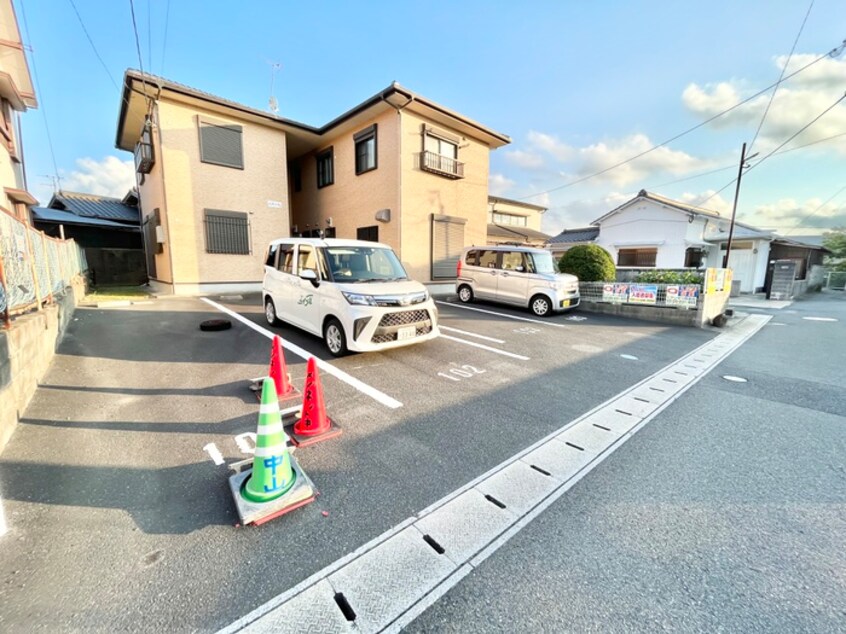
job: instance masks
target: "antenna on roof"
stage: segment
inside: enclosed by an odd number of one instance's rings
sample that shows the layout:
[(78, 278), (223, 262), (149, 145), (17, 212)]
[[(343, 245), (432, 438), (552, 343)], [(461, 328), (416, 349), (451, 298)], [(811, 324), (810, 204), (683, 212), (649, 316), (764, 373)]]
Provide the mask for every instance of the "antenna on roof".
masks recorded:
[(281, 68), (281, 64), (277, 62), (268, 62), (271, 66), (271, 71), (270, 94), (268, 107), (275, 115), (278, 111), (278, 101), (274, 93), (274, 81), (276, 72)]

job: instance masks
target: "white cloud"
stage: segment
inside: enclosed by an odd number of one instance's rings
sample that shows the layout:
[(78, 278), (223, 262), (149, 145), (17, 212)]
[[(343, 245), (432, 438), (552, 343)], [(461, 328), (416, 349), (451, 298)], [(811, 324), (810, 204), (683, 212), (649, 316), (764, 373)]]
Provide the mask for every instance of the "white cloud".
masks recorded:
[(792, 198), (785, 198), (772, 203), (755, 207), (753, 211), (744, 215), (742, 220), (759, 227), (772, 229), (779, 232), (802, 233), (812, 233), (815, 227), (831, 228), (846, 225), (846, 205), (829, 202), (825, 204), (818, 198), (812, 198), (802, 202), (796, 200)]
[(556, 174), (561, 184), (601, 171), (643, 153), (643, 156), (591, 179), (598, 183), (606, 182), (620, 187), (638, 183), (651, 176), (666, 173), (676, 176), (708, 168), (713, 164), (681, 151), (663, 147), (653, 150), (654, 142), (645, 134), (634, 134), (618, 139), (609, 140), (582, 147), (572, 146), (551, 135), (531, 130), (528, 135), (527, 149), (512, 151), (506, 155), (511, 162), (519, 167), (533, 171), (540, 171), (556, 167)]
[(717, 193), (715, 196), (715, 190), (706, 190), (705, 192), (697, 193), (686, 192), (676, 198), (678, 201), (707, 210), (716, 212), (725, 217), (730, 217), (732, 206), (732, 200), (727, 200)]
[(552, 207), (543, 215), (542, 226), (543, 231), (554, 236), (563, 230), (590, 226), (591, 222), (634, 197), (637, 193), (631, 192), (613, 192), (605, 196), (593, 199), (582, 198), (568, 201), (563, 204)]
[(505, 152), (505, 157), (507, 161), (522, 169), (531, 170), (539, 170), (545, 168), (545, 163), (543, 157), (536, 153), (519, 150), (512, 150)]
[(496, 173), (492, 173), (489, 178), (489, 193), (494, 196), (503, 196), (514, 186), (515, 182), (514, 180), (508, 178), (502, 174)]
[(101, 162), (89, 157), (77, 159), (76, 164), (79, 169), (66, 173), (61, 174), (61, 190), (122, 198), (132, 188), (136, 185), (133, 159), (122, 161), (114, 156), (106, 156)]
[[(825, 58), (779, 86), (771, 103), (772, 89), (710, 123), (714, 128), (743, 127), (753, 134), (766, 112), (766, 118), (755, 147), (765, 152), (774, 149), (811, 122), (843, 95), (842, 79), (846, 74), (846, 61)], [(743, 82), (731, 81), (702, 87), (692, 83), (683, 91), (682, 102), (687, 109), (704, 120), (712, 117), (739, 103), (753, 93)], [(846, 126), (846, 105), (839, 103), (794, 140), (785, 149), (818, 141), (842, 133)], [(817, 56), (797, 55), (791, 59), (786, 75), (812, 62)], [(828, 148), (846, 155), (846, 136), (818, 146), (819, 151)], [(787, 60), (786, 55), (773, 59), (779, 73)]]

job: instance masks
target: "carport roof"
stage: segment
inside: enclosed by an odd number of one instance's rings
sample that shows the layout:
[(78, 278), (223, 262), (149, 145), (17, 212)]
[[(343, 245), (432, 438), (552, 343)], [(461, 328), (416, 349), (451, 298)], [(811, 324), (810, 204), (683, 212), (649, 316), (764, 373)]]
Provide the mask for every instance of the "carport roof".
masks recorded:
[(542, 232), (524, 227), (516, 227), (501, 225), (493, 223), (489, 223), (487, 227), (487, 234), (489, 237), (513, 239), (518, 238), (527, 241), (531, 240), (542, 241), (546, 241), (550, 239), (549, 235)]

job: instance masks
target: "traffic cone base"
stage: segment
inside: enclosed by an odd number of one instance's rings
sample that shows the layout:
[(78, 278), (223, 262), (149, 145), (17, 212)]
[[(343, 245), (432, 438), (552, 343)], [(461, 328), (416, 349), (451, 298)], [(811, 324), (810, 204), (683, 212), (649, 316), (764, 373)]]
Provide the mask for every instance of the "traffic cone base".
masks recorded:
[(311, 481), (299, 466), (294, 457), (290, 455), (290, 462), (294, 477), (294, 485), (283, 495), (267, 502), (254, 502), (245, 497), (244, 490), (252, 474), (251, 467), (229, 477), (229, 486), (235, 502), (241, 525), (260, 525), (311, 502), (315, 499), (316, 491)]
[[(278, 396), (278, 401), (281, 407), (289, 407), (296, 403), (300, 403), (302, 399), (302, 395), (300, 391), (295, 388), (296, 387), (291, 386), (291, 390), (285, 395)], [(261, 379), (258, 379), (258, 382), (254, 382), (250, 387), (250, 390), (254, 392), (258, 401), (261, 401)]]
[(324, 432), (314, 435), (300, 435), (295, 432), (296, 426), (298, 419), (292, 423), (290, 428), (286, 427), (286, 431), (296, 447), (304, 447), (336, 437), (342, 433), (342, 428), (337, 425), (332, 419), (327, 416), (326, 419), (329, 425)]

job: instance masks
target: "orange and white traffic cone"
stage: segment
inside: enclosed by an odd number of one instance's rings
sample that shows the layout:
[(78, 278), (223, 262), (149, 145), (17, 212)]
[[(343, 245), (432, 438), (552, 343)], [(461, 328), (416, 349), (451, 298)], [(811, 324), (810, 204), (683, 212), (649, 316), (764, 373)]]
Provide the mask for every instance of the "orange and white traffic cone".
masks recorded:
[(342, 431), (329, 417), (326, 412), (322, 387), (315, 358), (311, 356), (308, 360), (301, 415), (294, 423), (291, 435), (294, 443), (299, 447), (311, 445), (339, 435)]

